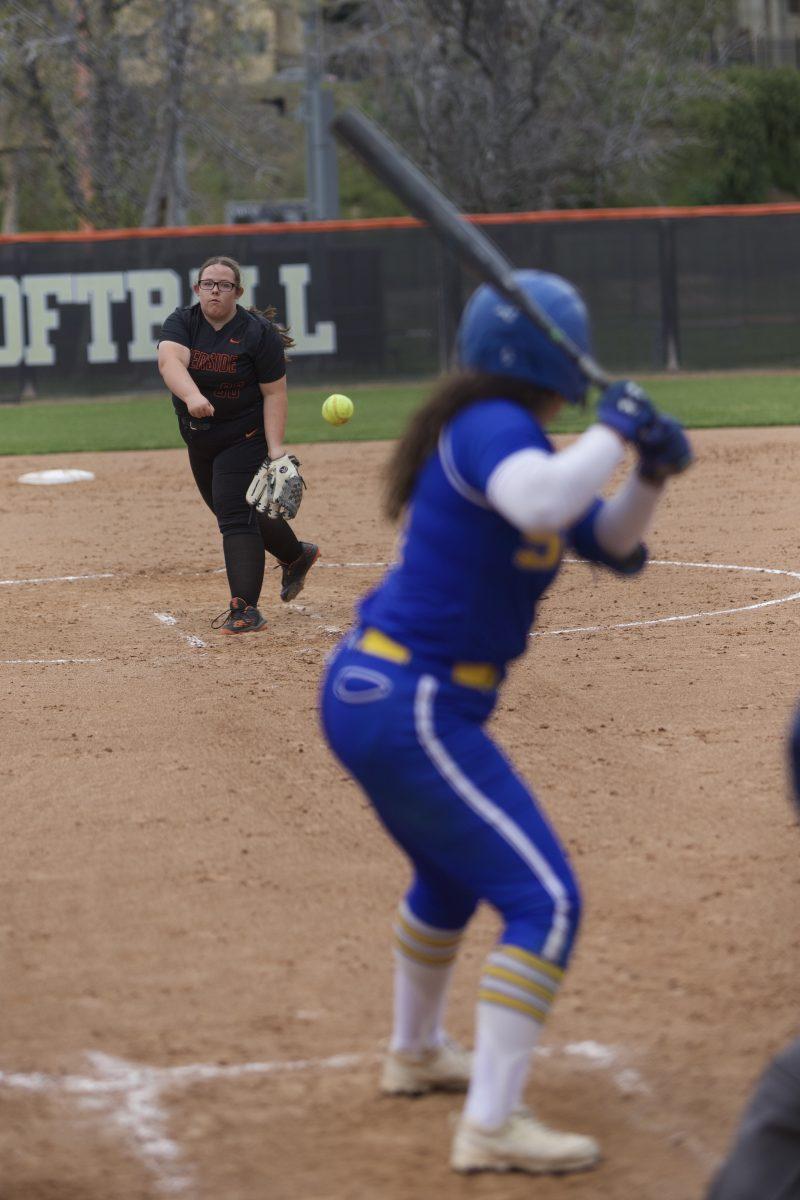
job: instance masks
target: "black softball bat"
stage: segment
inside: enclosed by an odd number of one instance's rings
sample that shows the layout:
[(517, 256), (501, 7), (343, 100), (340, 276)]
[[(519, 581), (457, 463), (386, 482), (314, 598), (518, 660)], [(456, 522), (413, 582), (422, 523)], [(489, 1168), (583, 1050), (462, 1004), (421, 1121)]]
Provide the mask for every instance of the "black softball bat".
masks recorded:
[(331, 128), (337, 138), (356, 154), (368, 169), (402, 201), (413, 215), (430, 226), (443, 244), (462, 264), (492, 286), (518, 308), (556, 345), (574, 361), (587, 379), (602, 390), (611, 383), (611, 379), (592, 357), (581, 350), (520, 287), (514, 277), (514, 266), (480, 228), (468, 221), (451, 202), (374, 122), (358, 109), (349, 108), (331, 120)]

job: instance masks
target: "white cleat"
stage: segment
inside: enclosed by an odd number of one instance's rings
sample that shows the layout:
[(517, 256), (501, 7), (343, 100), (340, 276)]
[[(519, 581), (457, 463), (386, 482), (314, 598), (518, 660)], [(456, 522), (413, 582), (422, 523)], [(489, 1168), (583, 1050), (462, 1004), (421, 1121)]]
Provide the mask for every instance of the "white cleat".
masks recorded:
[(531, 1115), (527, 1110), (521, 1109), (511, 1115), (504, 1125), (495, 1130), (486, 1130), (471, 1124), (462, 1117), (454, 1138), (451, 1159), (451, 1167), (458, 1172), (497, 1171), (520, 1171), (534, 1174), (568, 1172), (588, 1169), (599, 1161), (600, 1153), (598, 1144), (593, 1138), (579, 1134), (559, 1132), (548, 1128)]
[(419, 1096), (435, 1090), (451, 1092), (463, 1092), (468, 1089), (472, 1065), (472, 1054), (456, 1043), (448, 1040), (438, 1047), (417, 1055), (391, 1051), (385, 1056), (380, 1086), (381, 1092), (386, 1095), (398, 1095)]

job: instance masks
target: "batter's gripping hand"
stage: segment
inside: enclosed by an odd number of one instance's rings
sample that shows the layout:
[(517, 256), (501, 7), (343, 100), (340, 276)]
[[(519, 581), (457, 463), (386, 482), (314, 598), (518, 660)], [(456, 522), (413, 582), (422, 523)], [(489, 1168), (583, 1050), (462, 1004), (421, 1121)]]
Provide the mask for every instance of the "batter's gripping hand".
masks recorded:
[(638, 443), (639, 455), (638, 473), (641, 478), (653, 483), (660, 484), (669, 476), (681, 473), (689, 467), (693, 460), (693, 453), (688, 439), (680, 423), (670, 416), (659, 415), (653, 424), (642, 432)]
[(636, 384), (630, 381), (614, 383), (601, 395), (597, 410), (597, 420), (615, 430), (622, 438), (638, 447), (644, 430), (658, 419), (659, 414), (646, 393)]
[(268, 511), (270, 518), (281, 517), (290, 521), (298, 514), (305, 482), (299, 471), (300, 461), (293, 455), (286, 454), (271, 461), (268, 468), (268, 479), (271, 492)]

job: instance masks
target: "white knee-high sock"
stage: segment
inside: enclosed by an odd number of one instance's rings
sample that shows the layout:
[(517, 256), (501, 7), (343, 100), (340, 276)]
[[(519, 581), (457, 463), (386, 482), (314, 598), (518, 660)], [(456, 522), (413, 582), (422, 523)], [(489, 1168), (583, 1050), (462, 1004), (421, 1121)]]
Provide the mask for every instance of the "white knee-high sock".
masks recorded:
[(410, 1054), (418, 1054), (441, 1044), (444, 1036), (443, 1019), (447, 989), (452, 972), (452, 964), (442, 967), (435, 967), (413, 962), (400, 952), (395, 952), (394, 1000), (394, 1021), (390, 1049)]
[(437, 929), (419, 921), (403, 901), (400, 907), (395, 927), (394, 1021), (390, 1049), (410, 1054), (418, 1054), (441, 1044), (444, 1037), (443, 1020), (447, 991), (462, 931)]
[(500, 1127), (520, 1104), (533, 1053), (543, 1023), (564, 972), (550, 963), (516, 947), (500, 945), (489, 957), (482, 976), (476, 1015), (476, 1037), (472, 1076), (464, 1114), (474, 1124), (490, 1129)]

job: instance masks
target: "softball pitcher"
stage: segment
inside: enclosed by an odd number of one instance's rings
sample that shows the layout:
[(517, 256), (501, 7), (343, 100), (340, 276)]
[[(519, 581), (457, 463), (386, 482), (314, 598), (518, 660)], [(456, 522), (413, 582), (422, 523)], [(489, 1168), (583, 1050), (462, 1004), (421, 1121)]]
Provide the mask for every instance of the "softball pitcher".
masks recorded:
[[(224, 635), (261, 631), (268, 625), (258, 608), (265, 567), (265, 549), (282, 567), (281, 600), (290, 601), (298, 595), (319, 552), (316, 544), (299, 541), (284, 516), (294, 517), (303, 491), (296, 458), (287, 454), (283, 442), (288, 408), (285, 349), (293, 344), (290, 335), (270, 319), (275, 311), (246, 310), (237, 303), (243, 293), (239, 266), (231, 257), (214, 256), (201, 266), (194, 289), (200, 303), (175, 310), (163, 324), (158, 350), (158, 370), (171, 393), (182, 436), (188, 448), (190, 466), (200, 494), (217, 519), (223, 542), (224, 557), (231, 598), (229, 608), (213, 623)], [(294, 499), (288, 508), (263, 495), (268, 474), (279, 471), (281, 483), (294, 482)], [(252, 501), (255, 486), (258, 503)]]
[[(569, 962), (579, 923), (581, 898), (571, 866), (536, 797), (484, 729), (510, 661), (525, 652), (538, 601), (558, 573), (565, 548), (624, 577), (642, 569), (647, 556), (641, 541), (668, 476), (684, 470), (692, 455), (679, 423), (660, 414), (635, 383), (616, 383), (601, 396), (596, 423), (565, 450), (556, 452), (544, 429), (566, 403), (583, 404), (588, 384), (574, 362), (486, 284), (475, 293), (462, 316), (456, 345), (460, 372), (444, 380), (401, 438), (389, 468), (387, 509), (392, 518), (408, 509), (400, 561), (360, 603), (357, 626), (337, 647), (325, 671), (321, 705), (322, 725), (332, 750), (364, 789), (384, 826), (414, 866), (411, 887), (400, 904), (395, 926), (394, 1026), (381, 1080), (382, 1091), (394, 1095), (469, 1089), (450, 1160), (456, 1171), (567, 1171), (591, 1167), (600, 1150), (592, 1137), (548, 1129), (520, 1104), (533, 1049)], [(474, 1057), (450, 1041), (442, 1030), (446, 989), (464, 931), (480, 900), (492, 904), (503, 919), (502, 934), (484, 964), (477, 1002)], [(589, 350), (589, 321), (583, 302), (571, 284), (554, 275), (526, 270), (517, 277), (528, 293), (581, 348)], [(636, 450), (638, 464), (614, 496), (604, 502), (597, 495), (624, 459), (626, 443)]]

